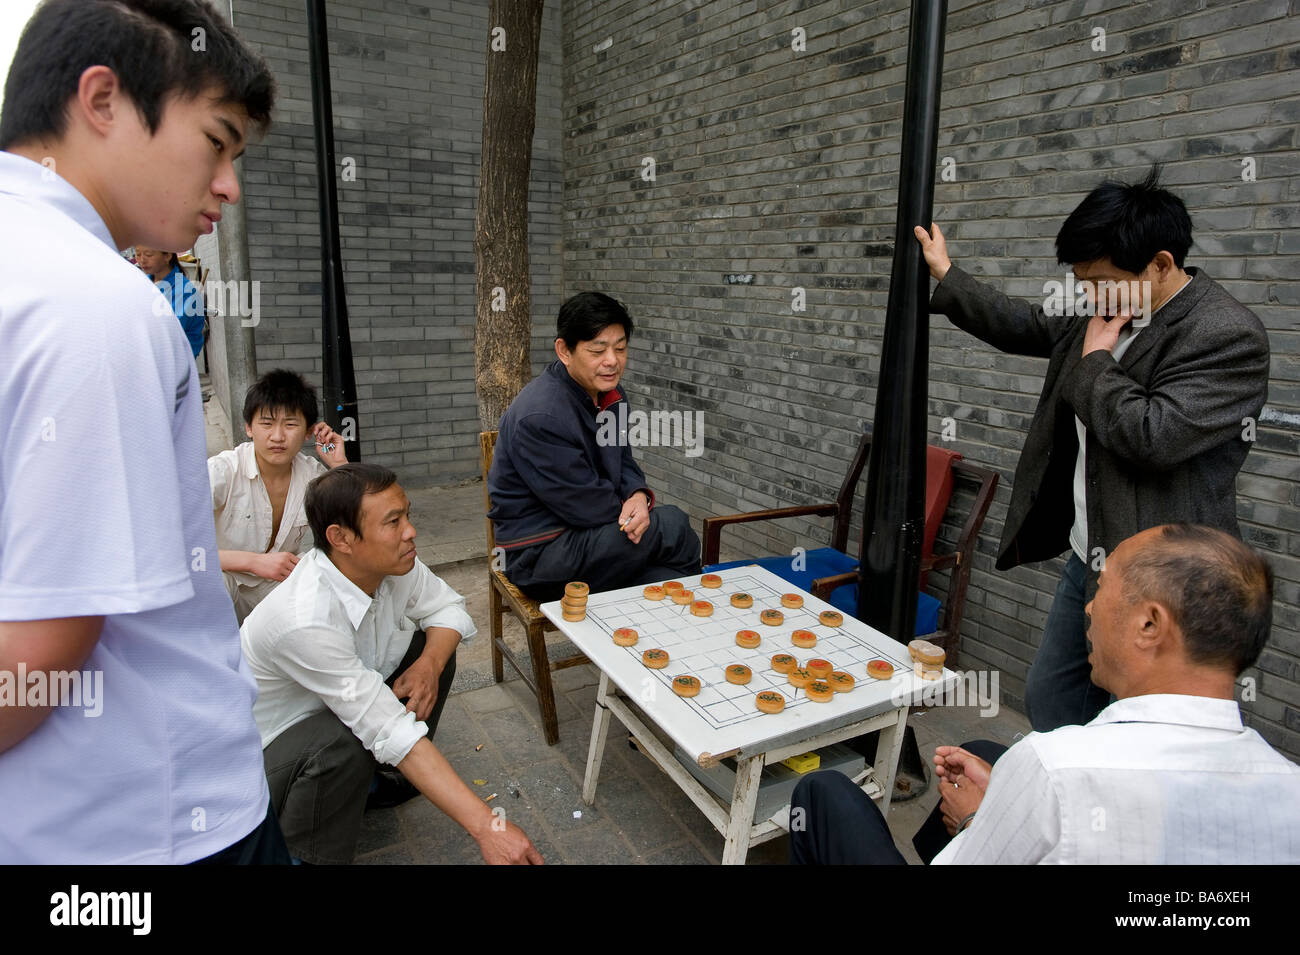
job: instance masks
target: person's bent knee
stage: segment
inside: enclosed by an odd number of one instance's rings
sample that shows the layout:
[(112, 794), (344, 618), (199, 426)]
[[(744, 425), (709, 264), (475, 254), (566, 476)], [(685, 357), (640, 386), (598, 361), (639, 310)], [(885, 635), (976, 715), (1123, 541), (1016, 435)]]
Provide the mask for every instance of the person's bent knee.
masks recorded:
[(666, 536), (671, 533), (691, 532), (689, 516), (679, 508), (673, 505), (657, 505), (650, 512), (651, 519), (658, 524), (661, 530)]
[(360, 785), (363, 780), (367, 787), (377, 765), (373, 755), (347, 726), (339, 721), (340, 732), (334, 735), (309, 758), (302, 776), (315, 776), (322, 779), (328, 777), (331, 787), (347, 785), (349, 781)]
[(805, 776), (797, 783), (791, 798), (791, 808), (800, 807), (807, 809), (830, 794), (837, 791), (847, 792), (858, 788), (845, 774), (836, 770), (821, 770)]

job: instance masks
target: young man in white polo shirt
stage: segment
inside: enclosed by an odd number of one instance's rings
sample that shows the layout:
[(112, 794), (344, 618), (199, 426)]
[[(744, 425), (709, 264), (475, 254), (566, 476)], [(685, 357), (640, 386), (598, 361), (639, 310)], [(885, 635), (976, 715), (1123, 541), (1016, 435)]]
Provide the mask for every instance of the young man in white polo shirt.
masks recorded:
[(243, 650), (260, 689), (254, 711), (261, 734), (272, 799), (294, 858), (313, 864), (351, 863), (371, 782), (378, 765), (390, 766), (474, 837), (488, 863), (541, 864), (541, 857), (522, 830), (495, 813), (464, 784), (431, 740), (451, 686), (456, 646), (477, 632), (461, 597), (417, 559), (408, 501), (393, 472), (375, 465), (349, 462), (315, 479), (307, 488), (306, 511), (317, 545), (249, 616), (241, 629)]
[[(233, 160), (243, 151), (249, 127), (266, 127), (275, 93), (271, 73), (206, 2), (146, 3), (135, 0), (46, 0), (26, 26), (8, 77), (0, 126), (0, 681), (18, 673), (29, 688), (58, 684), (80, 690), (80, 700), (0, 692), (0, 863), (170, 863), (289, 860), (269, 802), (252, 708), (256, 687), (241, 658), (236, 623), (222, 581), (211, 514), (201, 393), (190, 350), (175, 317), (156, 312), (157, 289), (117, 251), (135, 244), (188, 249), (240, 195)], [(194, 30), (204, 30), (204, 51), (191, 51)]]
[[(248, 389), (243, 408), (246, 435), (252, 440), (207, 459), (222, 572), (239, 622), (292, 571), (300, 556), (311, 550), (313, 543), (304, 505), (308, 481), (347, 461), (343, 439), (324, 422), (317, 421), (318, 405), (314, 391), (298, 373), (278, 368), (264, 375)], [(299, 452), (310, 438), (321, 460)]]

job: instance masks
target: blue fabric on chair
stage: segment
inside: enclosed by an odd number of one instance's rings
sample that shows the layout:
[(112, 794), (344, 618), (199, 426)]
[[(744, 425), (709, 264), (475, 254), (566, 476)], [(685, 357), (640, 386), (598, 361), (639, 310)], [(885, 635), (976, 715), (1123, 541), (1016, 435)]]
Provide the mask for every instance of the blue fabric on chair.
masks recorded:
[[(810, 592), (813, 580), (857, 570), (857, 560), (830, 547), (807, 550), (803, 556), (803, 570), (795, 570), (794, 563), (796, 558), (792, 555), (740, 560), (715, 564), (703, 567), (705, 573), (753, 564), (763, 567), (800, 589)], [(924, 592), (919, 592), (915, 635), (922, 636), (934, 633), (937, 629), (940, 601)], [(845, 584), (832, 592), (830, 604), (848, 616), (857, 616), (857, 584)]]

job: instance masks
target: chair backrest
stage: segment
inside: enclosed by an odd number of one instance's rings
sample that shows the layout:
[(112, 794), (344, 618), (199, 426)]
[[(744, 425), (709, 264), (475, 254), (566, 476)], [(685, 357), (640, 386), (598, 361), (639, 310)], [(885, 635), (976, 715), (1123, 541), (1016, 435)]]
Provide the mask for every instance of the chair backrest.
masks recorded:
[[(931, 555), (936, 537), (951, 498), (954, 482), (952, 464), (963, 459), (959, 453), (941, 447), (927, 446), (926, 465), (925, 523), (922, 554), (923, 559)], [(872, 438), (869, 433), (863, 433), (848, 472), (836, 498), (838, 510), (832, 536), (832, 547), (846, 554), (853, 502), (856, 495), (857, 487), (869, 457)]]
[(847, 474), (836, 497), (837, 512), (832, 535), (832, 547), (843, 553), (847, 553), (848, 536), (850, 528), (853, 502), (857, 486), (868, 459), (871, 442), (871, 433), (864, 433), (861, 437)]
[[(952, 464), (962, 459), (962, 455), (949, 449), (927, 446), (927, 456), (925, 522), (922, 551), (922, 559), (932, 556), (936, 538), (952, 496), (955, 480)], [(925, 587), (927, 575), (922, 573), (919, 586)]]
[(492, 505), (488, 488), (488, 478), (494, 455), (494, 451), (499, 431), (492, 430), (480, 432), (481, 469), (484, 495), (487, 550), (490, 560), (495, 548), (494, 530), (493, 523), (486, 515), (491, 509)]

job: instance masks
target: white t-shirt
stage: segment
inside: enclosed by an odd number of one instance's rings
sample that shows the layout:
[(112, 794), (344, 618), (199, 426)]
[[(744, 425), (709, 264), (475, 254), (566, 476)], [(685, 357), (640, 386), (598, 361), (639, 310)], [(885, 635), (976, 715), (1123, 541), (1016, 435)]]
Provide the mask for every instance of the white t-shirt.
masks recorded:
[(0, 757), (0, 863), (188, 863), (226, 848), (250, 833), (265, 818), (270, 800), (252, 708), (256, 686), (240, 654), (238, 631), (219, 565), (208, 482), (202, 402), (194, 363), (178, 322), (154, 308), (158, 292), (144, 274), (118, 255), (105, 224), (84, 196), (50, 170), (25, 158), (0, 152), (0, 620), (13, 621), (104, 615), (102, 635), (82, 669), (82, 686), (100, 686), (94, 705), (57, 706), (33, 732)]

